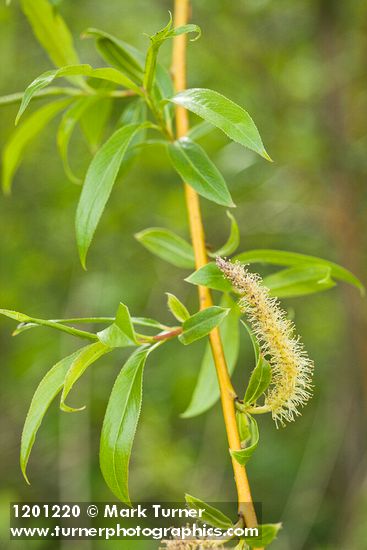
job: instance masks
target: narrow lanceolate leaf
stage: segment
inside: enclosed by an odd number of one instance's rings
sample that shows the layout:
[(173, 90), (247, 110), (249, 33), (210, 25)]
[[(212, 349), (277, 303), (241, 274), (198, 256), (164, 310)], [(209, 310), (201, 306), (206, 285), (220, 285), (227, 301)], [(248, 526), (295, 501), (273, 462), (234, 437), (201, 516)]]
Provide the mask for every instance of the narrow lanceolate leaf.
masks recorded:
[[(102, 57), (111, 65), (121, 71), (135, 82), (141, 85), (143, 81), (145, 58), (144, 54), (133, 46), (114, 36), (98, 29), (91, 28), (86, 30), (84, 36), (94, 36), (97, 40), (97, 48)], [(155, 94), (160, 100), (164, 97), (170, 97), (173, 93), (172, 80), (167, 70), (161, 65), (157, 63), (156, 73)]]
[(42, 107), (30, 116), (14, 131), (4, 149), (2, 157), (2, 184), (4, 192), (8, 194), (11, 190), (14, 175), (22, 159), (25, 148), (45, 127), (52, 119), (70, 104), (70, 99), (64, 99), (53, 102)]
[(185, 268), (193, 268), (195, 264), (194, 254), (192, 246), (186, 241), (171, 231), (163, 228), (149, 228), (140, 232), (135, 235), (136, 239), (146, 248), (151, 252), (166, 261), (178, 267)]
[(57, 134), (57, 142), (61, 158), (63, 162), (65, 173), (70, 180), (75, 183), (81, 183), (81, 179), (74, 175), (69, 162), (68, 155), (68, 148), (71, 137), (76, 125), (86, 111), (90, 108), (96, 105), (98, 98), (96, 95), (91, 97), (84, 97), (75, 101), (63, 116)]
[(173, 20), (170, 14), (170, 20), (165, 27), (150, 37), (151, 43), (146, 56), (144, 76), (144, 88), (149, 93), (154, 83), (157, 61), (158, 54), (160, 47), (166, 40), (171, 39), (182, 34), (190, 33), (192, 32), (197, 33), (197, 37), (194, 40), (200, 37), (201, 31), (197, 25), (189, 24), (175, 28), (172, 28)]
[(194, 88), (179, 93), (169, 100), (170, 101), (187, 109), (209, 122), (224, 132), (229, 138), (254, 151), (266, 159), (271, 160), (265, 149), (256, 126), (248, 113), (242, 108), (219, 93), (209, 89)]
[(209, 256), (216, 258), (217, 256), (224, 257), (231, 255), (238, 248), (240, 241), (240, 237), (239, 228), (235, 218), (231, 212), (227, 210), (227, 215), (229, 218), (231, 223), (230, 234), (225, 244), (214, 253), (209, 253)]
[(56, 66), (74, 65), (79, 63), (79, 59), (74, 47), (72, 36), (63, 19), (57, 11), (48, 0), (21, 0), (21, 6), (32, 27), (34, 33), (40, 43)]
[(136, 346), (138, 343), (134, 329), (133, 322), (128, 309), (125, 304), (120, 303), (114, 323), (102, 331), (100, 331), (97, 335), (100, 341), (107, 346), (111, 348)]
[(218, 509), (191, 495), (185, 494), (185, 499), (190, 509), (199, 510), (204, 510), (202, 513), (201, 520), (203, 523), (207, 523), (211, 525), (220, 529), (227, 529), (233, 526), (233, 523), (230, 518), (229, 518)]
[(125, 503), (130, 504), (128, 485), (128, 471), (131, 452), (141, 408), (142, 398), (142, 384), (144, 364), (150, 349), (141, 348), (132, 354), (120, 372), (113, 387), (109, 400), (102, 428), (100, 447), (100, 467), (106, 483), (116, 497)]
[(206, 121), (202, 121), (197, 124), (191, 127), (187, 134), (188, 137), (194, 141), (196, 141), (204, 137), (214, 130), (214, 126), (213, 125)]
[[(217, 377), (211, 349), (208, 343), (200, 368), (198, 379), (189, 405), (185, 411), (181, 416), (184, 418), (190, 418), (199, 415), (206, 411), (218, 401), (220, 396)], [(232, 374), (238, 358), (239, 348), (239, 319), (241, 314), (238, 307), (229, 296), (224, 295), (220, 306), (232, 308), (222, 323), (219, 328), (220, 333), (228, 368), (230, 374)]]
[(230, 450), (231, 455), (237, 462), (243, 466), (245, 466), (252, 456), (258, 445), (259, 439), (259, 433), (257, 423), (254, 418), (249, 415), (247, 415), (250, 436), (246, 442), (246, 446), (240, 450)]
[[(67, 333), (74, 336), (91, 340), (95, 340), (98, 338), (95, 334), (85, 331), (80, 330), (63, 324), (57, 321), (51, 320), (38, 319), (16, 311), (4, 309), (0, 309), (0, 314), (17, 321), (22, 324), (26, 323), (26, 326), (44, 326), (56, 330)], [(18, 334), (23, 331), (18, 327), (13, 334)]]
[(113, 100), (109, 98), (100, 97), (102, 98), (97, 98), (97, 102), (90, 105), (82, 115), (80, 120), (80, 124), (85, 137), (89, 145), (91, 151), (94, 155), (99, 147), (103, 139), (103, 137), (113, 106)]
[(74, 412), (82, 410), (85, 408), (84, 406), (79, 408), (73, 408), (65, 404), (65, 401), (74, 384), (82, 375), (89, 366), (102, 356), (112, 350), (101, 342), (96, 342), (84, 348), (73, 361), (68, 370), (65, 377), (63, 390), (61, 395), (60, 406), (61, 409), (66, 412)]
[(260, 355), (256, 366), (251, 375), (245, 395), (244, 400), (245, 404), (251, 404), (256, 402), (259, 397), (263, 394), (268, 387), (271, 381), (271, 368), (268, 362)]
[(121, 71), (136, 82), (142, 83), (144, 68), (144, 55), (132, 46), (112, 35), (98, 29), (90, 28), (83, 32), (84, 36), (91, 36), (96, 38), (96, 42), (97, 48), (102, 57), (111, 65)]
[(32, 448), (34, 444), (37, 432), (46, 413), (51, 403), (56, 396), (62, 389), (66, 373), (75, 360), (85, 348), (82, 348), (57, 363), (45, 376), (40, 383), (35, 392), (28, 411), (23, 429), (21, 442), (20, 461), (21, 469), (25, 480), (29, 483), (26, 471), (27, 465)]
[(229, 292), (233, 291), (231, 283), (223, 277), (223, 273), (221, 271), (215, 263), (211, 262), (200, 268), (185, 279), (185, 281), (195, 285), (204, 286), (214, 290), (218, 290), (224, 292)]
[(212, 201), (221, 205), (235, 207), (223, 177), (202, 148), (187, 137), (178, 140), (172, 143), (168, 144), (168, 151), (171, 162), (174, 168), (184, 181), (194, 188), (199, 194)]
[(279, 531), (282, 527), (281, 522), (276, 524), (264, 524), (258, 526), (259, 533), (259, 537), (246, 537), (244, 539), (250, 548), (262, 548), (266, 547), (273, 542), (276, 538)]
[(264, 278), (263, 282), (270, 290), (272, 295), (278, 297), (291, 297), (302, 296), (327, 290), (334, 287), (336, 283), (331, 277), (331, 268), (323, 265), (316, 265), (312, 266), (294, 267), (277, 272)]
[(246, 264), (260, 263), (278, 265), (297, 267), (312, 266), (325, 266), (330, 268), (332, 277), (338, 280), (341, 280), (357, 287), (363, 295), (365, 292), (364, 284), (353, 274), (343, 267), (333, 262), (320, 258), (303, 254), (285, 251), (266, 249), (255, 249), (237, 255), (234, 259)]
[(87, 76), (93, 78), (109, 81), (135, 91), (139, 95), (144, 95), (140, 88), (133, 83), (130, 79), (114, 68), (99, 68), (93, 69), (89, 64), (84, 64), (82, 65), (72, 65), (55, 70), (48, 71), (42, 74), (33, 81), (27, 88), (24, 93), (23, 97), (16, 119), (16, 123), (17, 123), (27, 107), (33, 96), (38, 92), (52, 83), (55, 78), (59, 78), (71, 76)]
[(228, 314), (230, 310), (229, 308), (224, 308), (217, 306), (212, 306), (196, 313), (184, 322), (182, 326), (183, 331), (179, 338), (179, 339), (184, 345), (188, 345), (197, 340), (206, 336), (216, 327), (221, 323)]
[(97, 153), (93, 159), (88, 169), (77, 209), (76, 218), (76, 234), (81, 263), (85, 267), (87, 253), (94, 234), (108, 199), (110, 195), (119, 170), (131, 140), (142, 127), (141, 125), (132, 124), (119, 129), (109, 138)]
[(190, 314), (184, 304), (174, 295), (170, 293), (166, 293), (167, 297), (167, 304), (169, 309), (173, 315), (178, 321), (183, 322), (189, 318)]

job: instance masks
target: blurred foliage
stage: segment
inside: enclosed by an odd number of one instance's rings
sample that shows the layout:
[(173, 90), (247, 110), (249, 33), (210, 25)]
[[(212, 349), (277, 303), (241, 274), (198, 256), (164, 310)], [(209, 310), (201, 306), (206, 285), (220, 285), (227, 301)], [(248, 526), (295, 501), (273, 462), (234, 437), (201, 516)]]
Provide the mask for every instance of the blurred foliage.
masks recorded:
[[(193, 1), (193, 20), (204, 30), (200, 41), (189, 45), (189, 86), (213, 87), (252, 112), (274, 164), (266, 163), (214, 132), (201, 141), (229, 182), (241, 231), (241, 249), (270, 247), (318, 255), (342, 263), (366, 281), (366, 114), (367, 110), (366, 45), (367, 4), (362, 0), (322, 0), (300, 1), (241, 0), (234, 3), (221, 0)], [(0, 306), (42, 317), (113, 314), (120, 299), (136, 314), (169, 319), (164, 292), (171, 291), (193, 307), (196, 302), (195, 288), (182, 282), (181, 272), (149, 254), (132, 236), (147, 226), (166, 226), (184, 236), (188, 234), (182, 188), (160, 148), (147, 151), (127, 176), (121, 177), (99, 227), (90, 253), (88, 273), (83, 273), (78, 261), (74, 233), (74, 214), (80, 189), (66, 180), (54, 144), (54, 126), (29, 149), (15, 181), (12, 197), (0, 198), (1, 241)], [(366, 311), (355, 289), (337, 287), (324, 294), (283, 302), (296, 317), (298, 329), (316, 365), (315, 397), (296, 424), (277, 431), (269, 418), (260, 419), (262, 436), (255, 458), (248, 467), (255, 500), (262, 502), (264, 522), (283, 520), (285, 526), (273, 550), (366, 549), (367, 529), (365, 520), (367, 486), (365, 421), (367, 389), (366, 358)], [(1, 410), (0, 527), (6, 549), (8, 502), (18, 500), (110, 500), (98, 466), (98, 438), (109, 391), (123, 360), (112, 353), (88, 373), (75, 390), (89, 403), (87, 411), (76, 415), (63, 415), (53, 406), (42, 426), (30, 465), (31, 488), (25, 485), (17, 465), (21, 431), (30, 398), (41, 376), (56, 360), (71, 351), (70, 340), (41, 328), (10, 340), (11, 321), (1, 319), (2, 354)], [(176, 500), (191, 492), (207, 501), (232, 500), (234, 487), (219, 404), (205, 416), (183, 421), (179, 416), (189, 402), (204, 344), (192, 345), (190, 360), (180, 344), (172, 343), (155, 354), (147, 366), (143, 412), (133, 455), (131, 481), (133, 498)], [(55, 1), (71, 28), (83, 58), (95, 66), (102, 65), (91, 41), (78, 38), (86, 27), (98, 26), (143, 49), (147, 46), (147, 37), (166, 22), (171, 2)], [(2, 70), (1, 95), (21, 90), (35, 77), (51, 65), (34, 38), (16, 2), (0, 8)], [(227, 239), (228, 221), (221, 208), (202, 200), (209, 243), (215, 249)], [(244, 385), (253, 364), (250, 342), (243, 332), (240, 362), (234, 377), (238, 388)], [(81, 173), (90, 159), (81, 135), (75, 135), (72, 146), (74, 167)], [(2, 108), (1, 146), (11, 134), (17, 106)], [(101, 548), (105, 542), (67, 543), (67, 548)], [(148, 544), (109, 542), (109, 548), (147, 548)], [(27, 543), (29, 548), (58, 548), (48, 541)], [(162, 47), (162, 57), (169, 65), (170, 48)], [(24, 543), (11, 542), (9, 548), (24, 548)]]

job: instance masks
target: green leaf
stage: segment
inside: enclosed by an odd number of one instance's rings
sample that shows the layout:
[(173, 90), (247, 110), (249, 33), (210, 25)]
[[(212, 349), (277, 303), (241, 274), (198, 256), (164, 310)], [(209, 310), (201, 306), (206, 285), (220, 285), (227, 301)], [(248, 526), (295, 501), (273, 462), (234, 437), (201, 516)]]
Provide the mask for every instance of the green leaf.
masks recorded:
[[(56, 96), (60, 95), (75, 96), (80, 96), (82, 92), (79, 88), (60, 86), (61, 87), (51, 86), (49, 88), (41, 90), (35, 94), (34, 99), (42, 99), (46, 97)], [(0, 105), (6, 105), (18, 103), (22, 100), (24, 93), (22, 92), (15, 92), (17, 93), (9, 94), (4, 96), (0, 96)]]
[(69, 163), (68, 152), (69, 143), (74, 129), (77, 123), (82, 117), (86, 111), (92, 107), (94, 111), (98, 99), (95, 95), (91, 97), (86, 97), (76, 100), (64, 114), (59, 127), (57, 135), (57, 142), (61, 158), (63, 162), (65, 172), (68, 178), (74, 183), (80, 184), (82, 180), (74, 175)]
[(102, 141), (105, 129), (112, 110), (113, 100), (109, 98), (96, 98), (96, 102), (93, 102), (82, 114), (80, 121), (82, 130), (88, 142), (91, 152), (95, 154)]
[(109, 400), (102, 428), (100, 447), (100, 466), (106, 483), (116, 497), (125, 503), (130, 504), (128, 485), (128, 471), (131, 452), (141, 408), (142, 398), (142, 385), (143, 371), (149, 348), (140, 348), (132, 354), (120, 372), (113, 387)]
[(224, 278), (223, 274), (216, 264), (212, 262), (210, 262), (190, 275), (190, 276), (185, 279), (185, 281), (195, 285), (204, 286), (214, 290), (218, 290), (224, 292), (229, 292), (233, 291), (231, 283), (225, 278)]
[(271, 160), (265, 149), (258, 131), (251, 117), (246, 111), (236, 104), (219, 93), (209, 89), (193, 88), (179, 93), (169, 100), (177, 105), (181, 106), (194, 113), (223, 131), (229, 138), (254, 151), (266, 159)]
[(188, 138), (185, 137), (167, 145), (170, 160), (174, 168), (184, 181), (194, 188), (200, 195), (218, 204), (231, 207), (235, 206), (233, 202), (223, 177), (202, 148)]
[[(144, 54), (129, 44), (103, 31), (96, 29), (88, 29), (85, 34), (87, 36), (94, 36), (97, 40), (97, 48), (102, 57), (110, 64), (118, 69), (138, 83), (142, 85), (144, 74), (145, 57)], [(167, 70), (161, 65), (157, 63), (156, 72), (156, 80), (153, 91), (154, 98), (158, 101), (165, 97), (170, 97), (173, 93), (173, 87), (172, 80)], [(164, 110), (166, 121), (170, 121), (172, 110), (167, 106)]]
[(46, 0), (21, 0), (21, 6), (32, 27), (34, 34), (53, 62), (56, 66), (75, 65), (79, 63), (79, 59), (74, 47), (72, 36), (63, 19), (54, 7)]
[(14, 175), (22, 159), (25, 148), (44, 128), (60, 112), (70, 104), (70, 99), (64, 99), (53, 102), (42, 107), (36, 111), (24, 121), (22, 125), (15, 129), (4, 149), (2, 157), (2, 183), (3, 189), (6, 194), (10, 194)]
[(201, 121), (201, 122), (191, 127), (187, 134), (187, 135), (191, 140), (196, 141), (204, 137), (214, 130), (214, 126), (208, 122), (206, 121)]
[(142, 326), (146, 326), (154, 328), (158, 328), (164, 330), (168, 328), (167, 326), (154, 319), (147, 318), (143, 317), (132, 317), (133, 324), (139, 325)]
[(223, 257), (231, 255), (238, 247), (240, 243), (240, 237), (239, 228), (235, 218), (231, 212), (227, 210), (227, 215), (231, 221), (231, 225), (230, 234), (225, 244), (214, 253), (209, 253), (209, 256), (215, 258), (218, 256)]
[(183, 322), (189, 318), (190, 314), (184, 304), (174, 295), (170, 293), (166, 293), (167, 297), (168, 297), (167, 304), (169, 309), (173, 315), (178, 321)]
[(206, 336), (216, 327), (221, 323), (228, 314), (230, 310), (229, 308), (224, 308), (217, 306), (212, 306), (194, 314), (185, 321), (182, 326), (183, 331), (179, 338), (179, 339), (184, 345), (188, 345), (197, 340)]
[[(28, 316), (28, 315), (11, 310), (4, 309), (0, 309), (0, 314), (17, 321), (21, 323), (26, 323), (35, 324), (40, 326), (44, 326), (67, 333), (74, 336), (93, 340), (97, 339), (96, 335), (89, 332), (76, 329), (72, 327), (66, 326), (56, 321), (40, 319)], [(18, 329), (17, 333), (21, 332)]]
[[(205, 412), (217, 402), (220, 396), (216, 372), (211, 349), (208, 343), (201, 365), (198, 378), (190, 403), (187, 408), (180, 416), (184, 418), (190, 418), (196, 416)], [(224, 320), (219, 328), (225, 356), (229, 373), (232, 374), (238, 358), (239, 348), (239, 324), (240, 312), (238, 307), (228, 295), (224, 295), (221, 302), (221, 307), (230, 307), (231, 310)]]
[(93, 28), (89, 28), (82, 34), (85, 36), (91, 36), (96, 38), (96, 45), (98, 50), (101, 55), (107, 62), (121, 71), (135, 81), (142, 83), (144, 68), (144, 55), (138, 50), (129, 44), (103, 31)]
[(102, 356), (111, 351), (112, 350), (101, 342), (96, 342), (84, 348), (81, 352), (74, 360), (70, 366), (65, 376), (64, 385), (61, 396), (60, 405), (61, 410), (68, 412), (74, 412), (83, 410), (85, 406), (78, 408), (73, 408), (65, 404), (66, 399), (76, 381), (80, 378), (87, 368)]
[(260, 355), (256, 366), (251, 375), (246, 391), (244, 399), (244, 403), (249, 404), (255, 403), (259, 397), (263, 394), (270, 384), (272, 375), (271, 370), (270, 364), (266, 361), (262, 355)]
[(108, 139), (94, 157), (88, 169), (78, 205), (76, 216), (76, 234), (79, 253), (82, 265), (85, 267), (87, 253), (105, 206), (110, 195), (118, 173), (131, 140), (142, 127), (142, 125), (132, 124), (119, 129)]
[(171, 231), (163, 228), (149, 228), (136, 234), (135, 237), (145, 248), (162, 259), (178, 267), (185, 268), (192, 268), (195, 264), (194, 254), (192, 246), (186, 241)]
[(149, 93), (152, 88), (154, 82), (157, 60), (159, 50), (161, 46), (166, 40), (182, 34), (194, 32), (198, 34), (198, 35), (195, 39), (199, 38), (201, 34), (201, 30), (197, 25), (189, 24), (176, 28), (172, 28), (172, 17), (170, 13), (170, 19), (167, 25), (162, 29), (150, 37), (151, 44), (147, 52), (145, 65), (143, 85), (145, 90)]
[(259, 433), (257, 424), (254, 418), (249, 415), (247, 415), (248, 422), (249, 426), (250, 436), (246, 447), (240, 450), (230, 450), (231, 455), (240, 465), (245, 466), (252, 456), (258, 445), (259, 439)]
[(55, 70), (47, 71), (38, 77), (26, 88), (16, 119), (16, 125), (32, 98), (35, 94), (52, 83), (55, 78), (58, 78), (70, 76), (87, 76), (93, 78), (104, 80), (115, 83), (132, 90), (139, 95), (143, 95), (142, 90), (127, 77), (117, 70), (113, 68), (101, 68), (93, 69), (89, 64), (85, 64), (81, 65), (72, 65)]
[(51, 403), (56, 396), (62, 389), (66, 373), (75, 360), (85, 348), (82, 348), (61, 360), (49, 370), (40, 383), (37, 388), (32, 399), (26, 418), (23, 429), (21, 441), (20, 460), (21, 469), (25, 480), (29, 483), (26, 471), (30, 454), (35, 441), (36, 435), (44, 417)]
[[(56, 324), (65, 323), (63, 324), (74, 323), (103, 324), (115, 321), (115, 317), (84, 317), (82, 318), (74, 318), (64, 319), (48, 320), (47, 323), (50, 323), (46, 326), (52, 326), (52, 328), (59, 328)], [(163, 330), (170, 328), (156, 320), (142, 317), (131, 317), (133, 324), (139, 326), (146, 326)], [(12, 334), (14, 336), (30, 329), (41, 325), (30, 322), (21, 322)], [(98, 339), (98, 335), (82, 331), (78, 331), (82, 334), (88, 335), (89, 339)], [(78, 330), (72, 328), (73, 334), (78, 335), (74, 333)], [(66, 329), (71, 328), (63, 326), (63, 330)]]
[(242, 412), (237, 410), (236, 413), (236, 421), (240, 438), (241, 444), (243, 444), (250, 439), (251, 435), (247, 415)]
[[(144, 124), (147, 120), (147, 107), (145, 101), (141, 98), (136, 98), (129, 103), (123, 111), (119, 121), (119, 125), (124, 126), (128, 124)], [(141, 151), (139, 147), (146, 143), (146, 127), (145, 127), (137, 133), (132, 140), (124, 160), (124, 164), (122, 172), (124, 174), (132, 167), (133, 162)]]
[(335, 263), (324, 259), (312, 256), (291, 252), (267, 249), (254, 249), (240, 254), (235, 257), (233, 261), (239, 261), (246, 264), (260, 263), (298, 267), (311, 266), (316, 265), (329, 267), (331, 271), (331, 276), (336, 279), (341, 280), (357, 287), (363, 295), (366, 289), (358, 278), (354, 276), (351, 272)]
[(98, 332), (97, 335), (100, 341), (107, 346), (111, 348), (120, 347), (136, 346), (138, 343), (129, 311), (126, 305), (120, 303), (114, 323), (102, 331)]
[(337, 284), (331, 278), (331, 268), (327, 266), (317, 264), (312, 266), (296, 267), (283, 270), (264, 278), (263, 282), (271, 291), (271, 296), (284, 297), (289, 297), (302, 296), (327, 290), (334, 287)]
[(259, 537), (245, 537), (244, 539), (248, 545), (252, 548), (262, 548), (271, 544), (277, 536), (278, 533), (282, 526), (281, 522), (276, 524), (264, 524), (257, 527), (259, 531)]
[(185, 494), (185, 499), (190, 509), (199, 510), (203, 510), (200, 520), (204, 523), (211, 525), (220, 529), (227, 529), (233, 526), (233, 523), (230, 518), (229, 518), (218, 509), (191, 495)]

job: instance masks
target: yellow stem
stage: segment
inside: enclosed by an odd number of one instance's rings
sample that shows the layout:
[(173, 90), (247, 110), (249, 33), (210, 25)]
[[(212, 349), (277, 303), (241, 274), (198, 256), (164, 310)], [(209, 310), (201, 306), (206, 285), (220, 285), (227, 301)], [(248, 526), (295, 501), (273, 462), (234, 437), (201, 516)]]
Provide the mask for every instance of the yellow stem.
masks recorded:
[[(236, 421), (235, 408), (235, 402), (236, 394), (231, 382), (224, 353), (219, 330), (215, 329), (210, 334), (210, 343), (218, 379), (224, 420), (230, 449), (237, 450), (241, 449), (241, 444)], [(207, 253), (205, 243), (205, 236), (199, 198), (193, 188), (185, 183), (185, 195), (192, 243), (194, 250), (196, 268), (198, 269), (208, 263)], [(232, 458), (234, 475), (237, 491), (239, 507), (239, 512), (244, 518), (247, 527), (254, 527), (258, 525), (249, 484), (245, 468)], [(172, 73), (176, 91), (183, 91), (186, 87), (186, 48), (187, 40), (185, 34), (175, 37), (173, 47)], [(190, 9), (190, 0), (175, 0), (174, 7), (174, 19), (175, 27), (185, 25), (189, 19)], [(185, 136), (189, 128), (189, 124), (187, 112), (184, 108), (177, 106), (176, 111), (176, 121), (177, 137)], [(212, 297), (210, 291), (207, 287), (199, 286), (200, 309), (204, 309), (213, 305)]]

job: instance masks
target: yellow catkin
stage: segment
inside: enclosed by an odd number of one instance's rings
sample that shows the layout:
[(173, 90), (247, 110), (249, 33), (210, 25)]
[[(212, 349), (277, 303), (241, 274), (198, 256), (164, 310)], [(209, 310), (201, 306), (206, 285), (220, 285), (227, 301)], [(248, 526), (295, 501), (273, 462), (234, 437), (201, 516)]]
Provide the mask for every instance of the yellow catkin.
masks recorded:
[(217, 258), (217, 264), (226, 278), (230, 280), (234, 288), (240, 295), (239, 307), (247, 315), (253, 332), (259, 344), (261, 352), (271, 365), (272, 371), (272, 379), (271, 384), (265, 396), (265, 406), (271, 411), (274, 422), (284, 425), (285, 421), (293, 421), (300, 413), (298, 408), (304, 406), (311, 396), (312, 385), (313, 363), (309, 358), (299, 337), (295, 333), (295, 325), (286, 317), (286, 312), (282, 310), (277, 299), (270, 296), (269, 291), (264, 285), (260, 276), (250, 272), (239, 262), (232, 262)]

